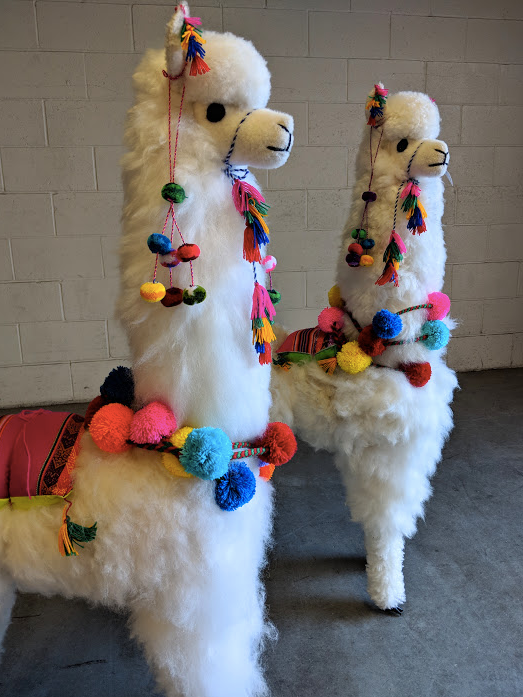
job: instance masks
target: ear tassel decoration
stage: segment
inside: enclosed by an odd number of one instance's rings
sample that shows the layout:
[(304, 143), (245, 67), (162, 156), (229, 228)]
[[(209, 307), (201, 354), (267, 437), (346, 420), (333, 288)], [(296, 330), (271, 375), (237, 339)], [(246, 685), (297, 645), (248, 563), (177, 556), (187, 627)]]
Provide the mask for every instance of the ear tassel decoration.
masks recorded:
[(426, 211), (418, 199), (421, 193), (418, 181), (414, 179), (409, 179), (400, 195), (402, 202), (402, 209), (407, 215), (407, 229), (412, 230), (412, 234), (416, 233), (420, 234), (426, 230), (426, 226), (424, 220), (427, 216)]
[(206, 43), (201, 34), (201, 29), (196, 28), (201, 24), (201, 19), (196, 17), (185, 17), (181, 32), (181, 45), (183, 50), (186, 51), (186, 63), (190, 63), (190, 75), (193, 76), (207, 73), (210, 69), (204, 59), (205, 51), (202, 44)]
[(366, 109), (369, 110), (369, 116), (367, 124), (374, 127), (376, 126), (376, 119), (382, 117), (388, 94), (388, 89), (384, 88), (382, 84), (375, 84), (374, 89), (369, 96), (366, 105)]

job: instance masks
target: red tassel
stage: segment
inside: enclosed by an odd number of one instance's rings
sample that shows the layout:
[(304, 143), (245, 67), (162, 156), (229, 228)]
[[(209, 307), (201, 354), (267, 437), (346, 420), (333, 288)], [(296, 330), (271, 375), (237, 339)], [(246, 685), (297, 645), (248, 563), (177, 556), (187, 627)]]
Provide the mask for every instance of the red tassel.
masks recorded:
[(396, 272), (396, 277), (394, 281), (395, 285), (398, 286), (397, 277), (397, 272), (391, 262), (387, 262), (384, 269), (382, 274), (377, 280), (375, 284), (381, 286), (392, 281), (392, 277)]
[(204, 74), (210, 71), (210, 69), (208, 65), (197, 53), (191, 61), (190, 74), (192, 76)]
[(256, 245), (255, 240), (254, 230), (250, 227), (246, 227), (244, 233), (243, 258), (250, 262), (261, 262), (261, 258), (260, 251), (259, 247)]
[(272, 356), (271, 347), (269, 343), (268, 342), (264, 342), (264, 353), (262, 353), (258, 354), (259, 358), (259, 362), (261, 365), (270, 364), (272, 360)]

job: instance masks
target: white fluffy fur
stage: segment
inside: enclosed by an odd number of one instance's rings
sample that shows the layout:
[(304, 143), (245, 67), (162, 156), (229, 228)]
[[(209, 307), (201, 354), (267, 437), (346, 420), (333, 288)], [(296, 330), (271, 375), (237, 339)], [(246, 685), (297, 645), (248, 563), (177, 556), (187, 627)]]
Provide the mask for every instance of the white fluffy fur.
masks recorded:
[[(394, 367), (403, 362), (431, 361), (432, 378), (424, 388), (413, 388), (401, 372), (372, 367), (357, 375), (348, 375), (339, 370), (332, 376), (326, 375), (314, 361), (285, 372), (278, 368), (273, 369), (273, 417), (293, 425), (301, 437), (314, 446), (332, 451), (347, 488), (347, 500), (354, 520), (361, 522), (364, 528), (367, 554), (368, 590), (373, 600), (382, 609), (397, 607), (406, 600), (402, 570), (404, 538), (414, 535), (417, 517), (423, 514), (423, 504), (430, 494), (429, 480), (439, 460), (443, 443), (453, 423), (449, 404), (457, 383), (455, 375), (443, 362), (443, 351), (429, 351), (419, 344), (389, 348), (376, 362)], [(443, 210), (443, 186), (441, 179), (447, 166), (431, 167), (427, 165), (443, 161), (443, 155), (434, 148), (448, 152), (446, 144), (435, 139), (439, 130), (438, 108), (424, 94), (405, 92), (390, 96), (385, 112), (384, 129), (371, 188), (379, 197), (369, 205), (369, 224), (366, 228), (377, 244), (371, 252), (375, 260), (373, 267), (348, 268), (345, 259), (352, 229), (359, 227), (364, 205), (360, 195), (368, 189), (370, 169), (369, 144), (369, 127), (365, 128), (356, 163), (356, 177), (350, 214), (342, 235), (336, 281), (348, 307), (362, 326), (370, 324), (374, 314), (384, 307), (394, 312), (409, 306), (426, 302), (428, 294), (442, 289), (446, 256), (441, 221)], [(420, 198), (427, 211), (427, 231), (414, 237), (406, 228), (405, 214), (399, 211), (396, 229), (406, 243), (407, 253), (399, 268), (400, 285), (376, 286), (375, 282), (383, 267), (382, 258), (392, 228), (394, 204), (400, 183), (407, 179), (408, 162), (419, 145), (409, 175), (419, 179), (422, 193)], [(415, 337), (426, 318), (426, 311), (415, 311), (402, 316), (404, 328), (398, 339)], [(357, 338), (357, 332), (348, 317), (344, 333), (349, 340)], [(408, 148), (400, 154), (395, 147), (403, 137), (409, 141)], [(379, 140), (379, 132), (373, 132), (373, 153)]]
[[(162, 468), (159, 455), (136, 449), (118, 456), (100, 452), (85, 434), (76, 468), (72, 519), (87, 526), (98, 521), (98, 537), (74, 558), (60, 558), (57, 543), (61, 506), (22, 511), (5, 508), (0, 511), (0, 639), (7, 625), (16, 587), (23, 591), (83, 597), (93, 602), (130, 610), (132, 633), (141, 643), (160, 687), (168, 697), (253, 697), (268, 692), (259, 661), (264, 637), (273, 630), (264, 617), (264, 591), (259, 578), (271, 529), (272, 486), (258, 477), (255, 499), (234, 513), (220, 511), (214, 500), (213, 482), (173, 477)], [(179, 10), (168, 26), (166, 59), (162, 52), (148, 52), (135, 74), (136, 103), (129, 115), (126, 136), (129, 151), (124, 160), (125, 205), (121, 251), (121, 291), (119, 309), (130, 338), (138, 405), (156, 398), (172, 406), (180, 425), (221, 427), (234, 441), (258, 437), (268, 423), (270, 369), (259, 365), (251, 340), (250, 307), (253, 285), (252, 266), (242, 259), (244, 221), (233, 205), (230, 182), (221, 171), (237, 124), (249, 110), (259, 107), (240, 130), (232, 162), (273, 168), (286, 162), (288, 151), (269, 151), (266, 146), (289, 147), (292, 117), (263, 108), (270, 93), (269, 72), (252, 44), (228, 34), (205, 33), (209, 75), (189, 78), (184, 104), (175, 180), (184, 187), (189, 198), (178, 207), (178, 220), (186, 241), (200, 245), (202, 254), (194, 264), (196, 282), (207, 288), (208, 297), (200, 306), (167, 308), (144, 302), (139, 295), (140, 284), (151, 279), (154, 258), (145, 245), (149, 234), (160, 231), (167, 208), (159, 192), (169, 178), (167, 151), (167, 82), (160, 71), (182, 65), (179, 38), (170, 32), (180, 26)], [(228, 113), (222, 123), (212, 124), (205, 120), (206, 105), (214, 100), (224, 104)], [(186, 288), (190, 282), (188, 263), (174, 269), (174, 284)], [(181, 81), (173, 82), (173, 120), (177, 117)], [(251, 459), (250, 466), (258, 476), (258, 463)], [(167, 271), (161, 268), (160, 280), (167, 281)]]

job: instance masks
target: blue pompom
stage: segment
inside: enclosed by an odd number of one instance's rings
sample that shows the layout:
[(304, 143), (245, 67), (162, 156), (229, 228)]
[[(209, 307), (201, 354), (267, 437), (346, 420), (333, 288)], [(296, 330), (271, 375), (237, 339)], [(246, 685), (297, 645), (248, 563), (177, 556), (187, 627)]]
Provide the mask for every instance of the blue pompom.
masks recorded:
[(134, 400), (134, 380), (131, 369), (123, 366), (119, 366), (111, 371), (100, 388), (100, 394), (111, 402), (116, 402), (127, 406), (131, 406)]
[(256, 488), (256, 482), (254, 474), (251, 471), (243, 462), (233, 462), (224, 476), (219, 479), (216, 483), (215, 492), (215, 499), (218, 506), (225, 511), (234, 511), (246, 504), (253, 498)]
[(365, 249), (372, 249), (375, 245), (374, 239), (368, 238), (363, 240), (360, 243), (364, 250)]
[(430, 350), (439, 350), (447, 345), (450, 337), (450, 333), (448, 327), (440, 320), (430, 320), (425, 322), (421, 329), (421, 335), (427, 335), (427, 338), (423, 340), (423, 344)]
[(205, 427), (192, 430), (187, 438), (178, 458), (186, 471), (202, 479), (209, 480), (218, 479), (226, 473), (233, 453), (231, 441), (221, 429), (209, 427)]
[(402, 321), (400, 316), (385, 309), (382, 309), (374, 315), (372, 322), (372, 326), (377, 336), (383, 339), (391, 339), (396, 337), (402, 330)]
[(147, 240), (147, 244), (151, 252), (156, 253), (163, 255), (173, 250), (172, 245), (168, 237), (162, 234), (158, 233), (154, 233), (149, 236)]

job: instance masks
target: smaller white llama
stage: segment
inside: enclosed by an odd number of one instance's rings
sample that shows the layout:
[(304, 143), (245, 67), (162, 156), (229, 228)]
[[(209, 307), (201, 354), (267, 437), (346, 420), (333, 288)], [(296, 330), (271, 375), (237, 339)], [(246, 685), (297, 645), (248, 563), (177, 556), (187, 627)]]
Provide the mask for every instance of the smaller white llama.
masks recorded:
[[(435, 307), (415, 309), (400, 315), (395, 314), (406, 308), (429, 303), (429, 294), (441, 291), (444, 273), (445, 251), (441, 221), (443, 210), (443, 176), (448, 165), (448, 146), (438, 139), (440, 119), (436, 105), (424, 94), (403, 91), (386, 99), (386, 91), (378, 84), (367, 105), (368, 123), (359, 149), (351, 210), (342, 236), (336, 287), (328, 294), (333, 308), (320, 314), (319, 325), (327, 335), (311, 332), (291, 335), (280, 348), (279, 361), (288, 369), (290, 360), (302, 361), (298, 351), (316, 354), (316, 360), (295, 365), (287, 372), (278, 366), (273, 369), (273, 418), (281, 418), (312, 446), (332, 451), (345, 482), (352, 518), (363, 524), (367, 557), (368, 591), (378, 608), (399, 611), (405, 597), (402, 569), (405, 537), (411, 537), (430, 491), (429, 480), (440, 458), (442, 446), (453, 424), (449, 406), (456, 383), (455, 375), (444, 363), (441, 348), (448, 336), (449, 321), (432, 321), (447, 314), (446, 295), (431, 295)], [(395, 235), (391, 235), (396, 209)]]
[[(253, 182), (246, 167), (274, 168), (286, 162), (292, 143), (293, 117), (265, 108), (270, 94), (270, 75), (265, 62), (251, 43), (230, 34), (198, 31), (199, 23), (182, 3), (167, 26), (166, 51), (148, 51), (134, 75), (136, 102), (128, 118), (126, 137), (128, 152), (124, 159), (125, 204), (122, 236), (120, 313), (130, 338), (134, 378), (134, 407), (157, 401), (172, 426), (174, 413), (179, 428), (171, 437), (189, 443), (188, 427), (220, 429), (239, 447), (262, 436), (268, 424), (270, 365), (261, 365), (253, 343), (251, 308), (253, 296), (253, 266), (242, 257), (246, 224), (233, 199), (231, 175)], [(165, 697), (253, 697), (268, 694), (260, 660), (264, 639), (274, 631), (264, 612), (264, 589), (260, 578), (272, 521), (272, 484), (260, 474), (261, 462), (253, 456), (244, 465), (252, 499), (237, 511), (229, 505), (233, 487), (220, 489), (222, 506), (218, 507), (216, 476), (191, 476), (172, 455), (170, 472), (162, 466), (160, 454), (133, 447), (122, 433), (133, 397), (126, 402), (102, 406), (83, 435), (74, 473), (72, 517), (88, 527), (97, 521), (97, 535), (76, 557), (61, 558), (57, 543), (63, 505), (17, 506), (10, 496), (0, 501), (0, 643), (9, 620), (16, 590), (79, 597), (129, 612), (131, 632), (143, 646), (149, 664)], [(160, 193), (167, 181), (174, 199), (177, 190), (172, 177), (187, 196), (176, 205), (176, 222), (187, 244), (181, 245), (174, 226), (176, 254), (162, 248), (173, 273), (158, 263), (156, 283), (151, 284), (155, 259), (146, 246), (163, 243), (160, 234), (169, 204)], [(94, 424), (109, 407), (122, 416), (122, 422), (101, 432), (107, 440), (121, 438), (110, 453), (97, 447)], [(146, 302), (139, 294), (161, 297), (162, 283), (172, 290), (169, 306)], [(196, 57), (189, 72), (187, 56), (201, 45), (204, 40), (206, 66)], [(194, 278), (189, 263), (178, 263), (187, 250), (194, 261)], [(265, 273), (259, 264), (255, 265), (261, 289)], [(261, 333), (270, 329), (264, 317)], [(168, 156), (176, 154), (176, 168)]]

